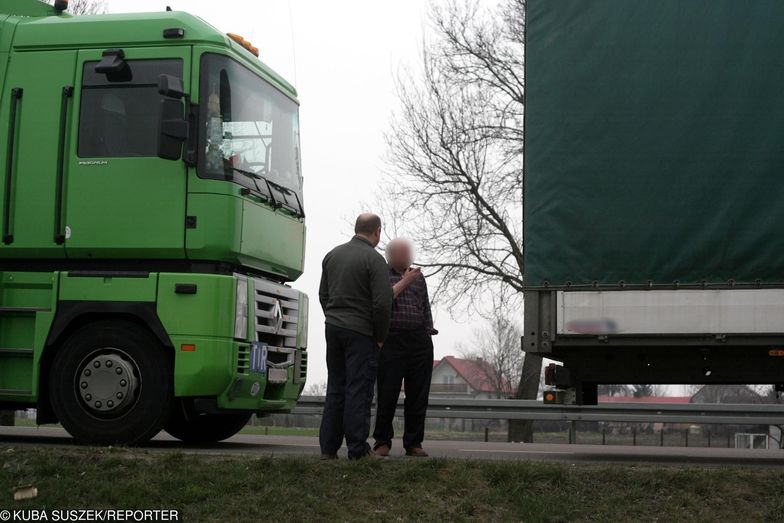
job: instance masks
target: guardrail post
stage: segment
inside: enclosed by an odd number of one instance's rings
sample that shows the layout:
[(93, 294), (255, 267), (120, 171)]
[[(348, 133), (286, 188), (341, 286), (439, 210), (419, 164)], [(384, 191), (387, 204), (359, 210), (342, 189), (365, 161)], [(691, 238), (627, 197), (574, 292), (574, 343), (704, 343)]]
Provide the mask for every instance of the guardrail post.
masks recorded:
[(602, 445), (606, 445), (606, 430), (604, 427), (602, 430)]
[(633, 446), (636, 446), (637, 436), (636, 438), (637, 434), (636, 427), (634, 427), (632, 428), (633, 442)]
[(569, 430), (569, 444), (575, 444), (576, 442), (576, 422), (574, 421), (570, 421)]
[(727, 439), (727, 448), (731, 448), (731, 436), (732, 435), (728, 434)]
[(685, 429), (685, 446), (688, 447), (689, 445), (689, 428)]
[(664, 427), (662, 424), (662, 428), (660, 430), (660, 446), (663, 447), (664, 445)]
[(487, 427), (485, 427), (484, 432), (484, 441), (487, 442), (489, 441), (489, 428)]
[(708, 446), (710, 449), (711, 445), (711, 433), (709, 429), (707, 432), (707, 440)]

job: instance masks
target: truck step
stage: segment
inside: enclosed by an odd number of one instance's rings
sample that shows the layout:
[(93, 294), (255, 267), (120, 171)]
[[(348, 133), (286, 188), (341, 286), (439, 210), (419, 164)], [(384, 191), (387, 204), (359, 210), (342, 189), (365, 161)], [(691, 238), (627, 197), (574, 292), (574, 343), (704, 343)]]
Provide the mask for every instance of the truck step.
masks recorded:
[(29, 396), (33, 393), (31, 390), (19, 389), (0, 389), (0, 396), (4, 395), (11, 396)]
[(33, 355), (33, 348), (0, 348), (0, 356), (11, 354), (9, 355)]
[(48, 312), (52, 309), (47, 308), (35, 307), (0, 307), (0, 314), (7, 313), (27, 313), (44, 312)]

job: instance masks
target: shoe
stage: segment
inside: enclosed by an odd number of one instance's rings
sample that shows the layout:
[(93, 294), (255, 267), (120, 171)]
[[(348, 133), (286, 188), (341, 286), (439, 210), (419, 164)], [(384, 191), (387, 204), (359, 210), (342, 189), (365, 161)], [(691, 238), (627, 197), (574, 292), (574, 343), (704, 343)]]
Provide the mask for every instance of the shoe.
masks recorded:
[(373, 451), (374, 451), (377, 457), (389, 457), (390, 452), (391, 448), (389, 444), (383, 443), (385, 444), (378, 444), (374, 447)]
[(320, 459), (323, 461), (333, 460), (337, 460), (338, 458), (337, 454), (321, 454), (321, 455)]
[(349, 460), (371, 459), (376, 459), (381, 458), (372, 450), (368, 450), (366, 454), (364, 454), (356, 456), (349, 456)]
[(429, 457), (428, 452), (424, 451), (422, 447), (412, 447), (406, 449), (406, 456), (415, 457)]

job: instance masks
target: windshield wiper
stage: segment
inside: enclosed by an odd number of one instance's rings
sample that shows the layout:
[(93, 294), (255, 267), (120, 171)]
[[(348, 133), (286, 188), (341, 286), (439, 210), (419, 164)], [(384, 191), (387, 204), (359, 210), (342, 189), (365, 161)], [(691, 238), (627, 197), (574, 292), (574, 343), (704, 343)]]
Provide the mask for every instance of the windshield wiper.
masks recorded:
[(298, 193), (294, 190), (272, 181), (266, 178), (262, 177), (269, 187), (269, 186), (273, 187), (279, 191), (283, 195), (287, 205), (288, 205), (288, 199), (285, 197), (293, 195), (295, 197), (299, 211), (299, 215), (304, 218), (305, 216), (303, 207), (299, 197)]
[[(257, 182), (260, 179), (265, 182), (271, 201), (274, 207), (279, 208), (285, 204), (288, 208), (292, 210), (299, 216), (303, 218), (305, 217), (304, 209), (297, 192), (291, 189), (270, 180), (261, 174), (231, 166), (227, 166), (226, 169), (242, 174), (252, 179), (257, 191), (263, 194)], [(273, 188), (283, 195), (284, 202), (278, 202), (273, 193)], [(297, 208), (293, 208), (286, 197), (292, 195), (296, 198)]]

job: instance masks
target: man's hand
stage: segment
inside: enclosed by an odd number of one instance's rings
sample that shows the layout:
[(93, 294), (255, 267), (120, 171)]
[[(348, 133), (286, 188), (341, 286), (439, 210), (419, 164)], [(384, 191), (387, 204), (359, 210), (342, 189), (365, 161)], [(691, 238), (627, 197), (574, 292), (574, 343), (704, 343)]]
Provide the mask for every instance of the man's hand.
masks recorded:
[(405, 282), (405, 286), (407, 286), (421, 276), (421, 268), (408, 268), (402, 277), (401, 281)]
[(401, 280), (393, 285), (393, 297), (396, 298), (401, 293), (413, 282), (421, 276), (421, 268), (408, 268), (403, 274)]

